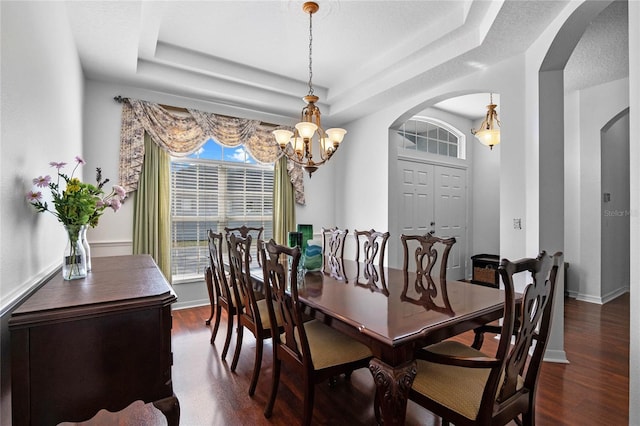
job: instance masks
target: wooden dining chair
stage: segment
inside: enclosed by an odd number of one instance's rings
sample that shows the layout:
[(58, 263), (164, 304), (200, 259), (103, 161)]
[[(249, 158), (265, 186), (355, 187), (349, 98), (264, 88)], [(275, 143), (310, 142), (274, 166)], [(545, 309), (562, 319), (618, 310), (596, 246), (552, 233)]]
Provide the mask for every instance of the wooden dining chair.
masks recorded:
[(348, 229), (342, 230), (336, 227), (330, 228), (326, 228), (322, 228), (323, 245), (322, 249), (323, 257), (323, 265), (324, 272), (338, 279), (345, 279), (344, 270), (342, 262), (344, 256), (345, 240), (348, 233)]
[(220, 322), (221, 310), (225, 310), (227, 314), (227, 332), (221, 358), (225, 360), (229, 347), (233, 328), (234, 318), (237, 318), (238, 311), (237, 306), (237, 300), (229, 282), (227, 273), (225, 271), (223, 261), (223, 238), (222, 233), (216, 233), (209, 229), (208, 233), (209, 265), (205, 270), (205, 282), (210, 296), (212, 312), (207, 324), (210, 324), (211, 317), (214, 317), (214, 324), (210, 340), (210, 344), (214, 344)]
[(446, 279), (446, 273), (449, 254), (456, 241), (455, 237), (447, 238), (440, 238), (429, 233), (424, 235), (401, 235), (401, 240), (403, 247), (403, 270), (410, 270), (416, 272), (417, 279), (427, 276), (434, 278), (434, 269), (436, 270), (438, 279)]
[[(356, 250), (355, 259), (358, 264), (358, 277), (355, 284), (366, 287), (373, 291), (378, 291), (388, 295), (388, 290), (385, 282), (383, 269), (387, 241), (390, 235), (389, 232), (380, 232), (373, 229), (367, 231), (362, 231), (354, 230), (354, 234), (356, 241)], [(364, 280), (360, 281), (360, 273), (359, 269), (362, 262), (363, 274)]]
[[(272, 324), (269, 320), (268, 307), (270, 299), (266, 298), (257, 299), (253, 286), (253, 280), (250, 275), (250, 252), (252, 240), (251, 234), (243, 238), (232, 233), (229, 238), (229, 257), (232, 281), (233, 279), (236, 285), (231, 287), (235, 291), (235, 295), (241, 302), (238, 315), (237, 337), (235, 351), (230, 369), (235, 372), (241, 350), (243, 338), (243, 331), (246, 327), (254, 335), (256, 342), (256, 348), (254, 366), (249, 389), (249, 396), (254, 394), (260, 372), (263, 352), (263, 341), (272, 337)], [(280, 316), (276, 314), (276, 319), (273, 323), (278, 329), (277, 334), (282, 331), (282, 321)]]
[[(263, 239), (264, 227), (250, 227), (243, 225), (239, 227), (225, 227), (225, 237), (228, 242), (231, 233), (242, 238), (247, 238), (247, 236), (251, 235), (253, 240), (256, 241)], [(260, 260), (256, 246), (255, 257), (256, 260), (259, 264)], [(250, 263), (254, 260), (254, 255), (250, 253)]]
[[(451, 422), (458, 426), (467, 425), (503, 425), (515, 419), (518, 424), (535, 425), (535, 406), (536, 386), (551, 324), (554, 294), (558, 267), (562, 254), (558, 252), (552, 257), (543, 252), (536, 258), (524, 259), (514, 262), (503, 259), (499, 268), (505, 291), (504, 314), (498, 346), (495, 354), (487, 354), (459, 342), (445, 341), (428, 347), (418, 352), (417, 374), (408, 397), (444, 419), (443, 424)], [(532, 282), (526, 287), (522, 297), (522, 304), (515, 304), (514, 277), (517, 273), (532, 278)], [(511, 345), (516, 317), (521, 323), (515, 334), (515, 343)]]
[(268, 305), (270, 319), (274, 324), (280, 314), (283, 322), (284, 333), (275, 335), (273, 339), (273, 376), (271, 393), (264, 412), (265, 417), (269, 418), (272, 414), (279, 386), (281, 363), (284, 362), (302, 377), (304, 387), (303, 416), (302, 425), (311, 425), (315, 385), (343, 373), (347, 374), (355, 369), (367, 367), (372, 354), (368, 347), (318, 320), (306, 321), (298, 292), (298, 274), (288, 271), (297, 271), (301, 255), (300, 247), (291, 248), (278, 245), (271, 239), (261, 251), (266, 294), (266, 298), (273, 299), (275, 303)]

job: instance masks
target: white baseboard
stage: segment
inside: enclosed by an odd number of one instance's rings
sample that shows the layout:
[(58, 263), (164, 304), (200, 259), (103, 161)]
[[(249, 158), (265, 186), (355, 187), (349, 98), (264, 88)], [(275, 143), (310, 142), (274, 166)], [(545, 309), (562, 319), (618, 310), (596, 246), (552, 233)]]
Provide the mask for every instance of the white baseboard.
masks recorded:
[(543, 361), (545, 362), (560, 363), (569, 364), (569, 361), (566, 356), (566, 352), (563, 350), (546, 350), (544, 356)]
[(569, 296), (574, 298), (579, 301), (581, 301), (598, 304), (602, 305), (630, 291), (630, 286), (626, 286), (615, 290), (601, 297), (597, 296), (587, 295), (574, 292), (569, 292)]
[(607, 294), (602, 297), (603, 304), (615, 299), (620, 296), (630, 291), (630, 287), (628, 285), (627, 287), (623, 287), (615, 290)]

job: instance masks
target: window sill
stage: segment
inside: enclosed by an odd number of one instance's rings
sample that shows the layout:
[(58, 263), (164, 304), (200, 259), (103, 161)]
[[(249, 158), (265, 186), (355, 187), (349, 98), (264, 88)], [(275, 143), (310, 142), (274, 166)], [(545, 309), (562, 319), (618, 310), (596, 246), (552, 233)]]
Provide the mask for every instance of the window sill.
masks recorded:
[(204, 277), (201, 275), (184, 275), (186, 276), (174, 277), (172, 279), (172, 285), (176, 285), (187, 284), (202, 282), (204, 281)]

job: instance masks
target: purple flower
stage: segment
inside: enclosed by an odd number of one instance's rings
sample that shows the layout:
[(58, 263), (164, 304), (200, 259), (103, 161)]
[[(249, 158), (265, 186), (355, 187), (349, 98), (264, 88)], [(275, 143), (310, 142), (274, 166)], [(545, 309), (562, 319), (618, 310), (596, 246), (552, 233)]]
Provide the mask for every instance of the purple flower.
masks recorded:
[(78, 156), (76, 156), (75, 159), (75, 161), (79, 164), (83, 165), (87, 163), (86, 162), (82, 157)]
[(126, 195), (126, 192), (123, 187), (122, 187), (118, 185), (114, 185), (113, 187), (113, 191), (121, 198), (119, 199), (124, 199)]
[(117, 198), (114, 198), (110, 200), (110, 207), (116, 212), (120, 209), (121, 205), (121, 201)]
[(64, 167), (67, 163), (63, 162), (49, 162), (50, 166), (54, 167), (59, 170), (60, 169)]
[(33, 179), (33, 184), (39, 187), (43, 188), (48, 186), (51, 180), (51, 176), (47, 175), (48, 176), (40, 176), (36, 178)]
[(107, 204), (102, 200), (98, 200), (96, 203), (96, 208), (101, 208), (106, 206)]
[(42, 196), (42, 192), (38, 191), (37, 192), (31, 191), (30, 190), (27, 194), (27, 200), (32, 203), (36, 202), (41, 200)]

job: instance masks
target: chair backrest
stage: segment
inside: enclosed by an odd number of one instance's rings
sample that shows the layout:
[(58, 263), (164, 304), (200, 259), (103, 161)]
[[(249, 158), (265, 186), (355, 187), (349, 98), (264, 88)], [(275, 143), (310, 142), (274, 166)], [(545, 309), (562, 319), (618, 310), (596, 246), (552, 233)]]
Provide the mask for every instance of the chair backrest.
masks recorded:
[(250, 275), (250, 253), (252, 239), (251, 235), (247, 235), (247, 238), (243, 238), (232, 233), (229, 237), (228, 243), (229, 247), (229, 260), (231, 272), (232, 290), (236, 292), (236, 300), (240, 300), (242, 304), (239, 308), (241, 312), (250, 317), (254, 323), (260, 323), (260, 318), (257, 303), (253, 289), (253, 281)]
[(298, 296), (298, 274), (290, 271), (297, 271), (301, 256), (301, 251), (298, 246), (291, 248), (276, 244), (272, 238), (268, 243), (261, 244), (260, 253), (262, 262), (265, 286), (265, 297), (275, 302), (267, 304), (271, 324), (276, 324), (276, 309), (281, 315), (284, 332), (284, 337), (276, 333), (273, 337), (273, 345), (280, 347), (278, 353), (288, 357), (290, 361), (294, 361), (308, 368), (312, 368), (311, 354), (304, 326), (304, 320)]
[[(263, 238), (264, 227), (248, 227), (245, 225), (243, 225), (239, 227), (225, 227), (225, 236), (228, 242), (231, 233), (242, 238), (247, 238), (250, 234), (255, 242)], [(259, 264), (260, 260), (258, 255), (257, 246), (256, 248), (256, 259)], [(253, 260), (253, 255), (250, 254), (249, 261), (250, 259), (250, 264)]]
[[(563, 253), (557, 253), (553, 256), (548, 256), (543, 250), (537, 258), (524, 259), (514, 262), (503, 259), (499, 267), (499, 271), (505, 288), (505, 313), (496, 358), (505, 358), (503, 370), (498, 377), (493, 377), (496, 382), (490, 392), (498, 396), (496, 400), (499, 404), (506, 401), (517, 392), (520, 386), (518, 382), (524, 379), (524, 387), (535, 396), (535, 388), (546, 346), (552, 318), (553, 300), (559, 263)], [(530, 274), (532, 282), (526, 286), (522, 299), (522, 303), (516, 312), (515, 300), (514, 279), (515, 274)], [(515, 343), (511, 346), (515, 323), (520, 327), (515, 332)], [(535, 347), (530, 355), (530, 349), (535, 340)]]
[(448, 257), (452, 247), (456, 241), (454, 237), (443, 239), (429, 233), (425, 235), (401, 235), (404, 256), (403, 263), (403, 270), (408, 271), (408, 270), (415, 271), (418, 278), (431, 277), (435, 269), (439, 279), (446, 279), (446, 274)]
[[(355, 284), (368, 287), (372, 291), (378, 291), (388, 295), (384, 274), (384, 259), (387, 241), (390, 235), (388, 231), (384, 233), (372, 229), (368, 231), (362, 231), (354, 230), (354, 234), (356, 241), (356, 252), (355, 259), (358, 264), (358, 277)], [(360, 275), (361, 262), (362, 264), (362, 281)]]
[[(356, 239), (356, 254), (355, 261), (362, 262), (366, 265), (372, 265), (377, 263), (377, 266), (383, 267), (386, 245), (387, 241), (390, 235), (388, 231), (384, 233), (372, 229), (368, 231), (362, 231), (354, 230), (354, 234)], [(360, 259), (361, 247), (362, 246), (363, 259)]]
[(223, 298), (229, 305), (231, 302), (231, 295), (224, 269), (223, 258), (223, 237), (222, 233), (214, 233), (211, 229), (208, 232), (208, 240), (209, 260), (214, 289), (217, 296)]
[(330, 228), (326, 228), (322, 227), (323, 244), (322, 251), (324, 260), (323, 265), (324, 272), (339, 279), (345, 279), (344, 272), (342, 265), (342, 260), (344, 255), (345, 243), (345, 239), (348, 233), (348, 229), (342, 230), (336, 227)]

